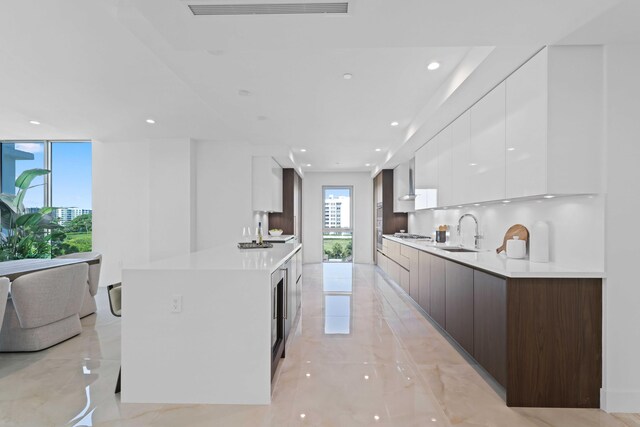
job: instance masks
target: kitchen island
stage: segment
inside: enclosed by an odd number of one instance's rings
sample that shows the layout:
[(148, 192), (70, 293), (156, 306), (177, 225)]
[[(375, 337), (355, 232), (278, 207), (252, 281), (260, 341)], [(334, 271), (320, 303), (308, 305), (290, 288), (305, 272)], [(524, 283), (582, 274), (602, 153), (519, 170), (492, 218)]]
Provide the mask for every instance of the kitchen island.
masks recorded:
[[(297, 243), (285, 243), (266, 249), (239, 249), (233, 245), (223, 246), (153, 262), (123, 271), (122, 361), (122, 402), (143, 403), (269, 404), (271, 396), (272, 362), (272, 320), (275, 315), (271, 282), (272, 273), (277, 273), (291, 258), (299, 258), (301, 245)], [(297, 261), (293, 267), (301, 270)], [(300, 275), (296, 273), (291, 276), (295, 279)]]

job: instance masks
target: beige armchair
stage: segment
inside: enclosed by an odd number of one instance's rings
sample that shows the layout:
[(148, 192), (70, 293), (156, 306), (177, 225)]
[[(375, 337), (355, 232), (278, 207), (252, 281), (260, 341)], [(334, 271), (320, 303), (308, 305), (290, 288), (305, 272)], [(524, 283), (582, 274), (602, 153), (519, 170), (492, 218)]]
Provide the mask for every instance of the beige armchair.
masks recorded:
[(42, 350), (79, 334), (82, 329), (79, 316), (87, 286), (88, 264), (83, 263), (59, 267), (23, 275), (14, 280), (11, 286), (11, 296), (7, 299), (3, 323), (0, 333), (0, 352), (18, 352)]
[(97, 311), (95, 296), (98, 290), (101, 265), (102, 255), (97, 252), (82, 252), (78, 253), (73, 253), (55, 257), (59, 259), (67, 259), (71, 258), (76, 259), (97, 260), (100, 262), (89, 266), (88, 281), (88, 292), (85, 293), (84, 298), (83, 305), (79, 315), (82, 318), (94, 313)]

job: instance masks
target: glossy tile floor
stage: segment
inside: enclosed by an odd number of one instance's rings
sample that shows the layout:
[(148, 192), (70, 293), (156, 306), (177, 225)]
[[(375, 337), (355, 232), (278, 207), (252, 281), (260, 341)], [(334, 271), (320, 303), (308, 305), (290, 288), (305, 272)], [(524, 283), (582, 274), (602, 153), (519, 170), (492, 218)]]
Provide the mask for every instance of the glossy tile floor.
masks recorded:
[(289, 344), (287, 357), (283, 360), (270, 406), (194, 405), (150, 405), (122, 404), (113, 392), (120, 362), (120, 322), (110, 314), (104, 288), (98, 296), (99, 313), (83, 320), (83, 331), (81, 335), (46, 351), (30, 354), (0, 354), (0, 426), (298, 426), (580, 426), (640, 426), (640, 415), (612, 416), (598, 410), (542, 409), (508, 409), (502, 400), (474, 369), (395, 287), (386, 282), (373, 265), (319, 264), (304, 266), (303, 312), (295, 335)]

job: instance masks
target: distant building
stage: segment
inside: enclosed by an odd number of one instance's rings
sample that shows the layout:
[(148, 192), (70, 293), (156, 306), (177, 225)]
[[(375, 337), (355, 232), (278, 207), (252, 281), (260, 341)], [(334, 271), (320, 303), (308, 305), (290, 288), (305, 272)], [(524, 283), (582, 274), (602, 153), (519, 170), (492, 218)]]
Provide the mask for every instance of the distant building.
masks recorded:
[(53, 212), (54, 217), (58, 218), (62, 224), (66, 224), (68, 222), (81, 215), (88, 214), (92, 214), (92, 210), (88, 209), (84, 209), (73, 207), (69, 208), (55, 208)]
[(324, 228), (350, 228), (350, 221), (351, 217), (350, 212), (350, 198), (345, 196), (337, 196), (339, 197), (330, 196), (326, 198), (324, 204)]

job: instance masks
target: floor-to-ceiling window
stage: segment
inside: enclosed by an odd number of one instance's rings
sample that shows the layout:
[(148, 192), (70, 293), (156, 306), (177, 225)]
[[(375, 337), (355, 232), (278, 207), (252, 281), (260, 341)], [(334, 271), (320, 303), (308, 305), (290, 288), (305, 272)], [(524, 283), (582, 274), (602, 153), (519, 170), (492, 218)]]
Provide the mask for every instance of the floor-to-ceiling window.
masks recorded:
[[(50, 141), (0, 141), (0, 145), (2, 157), (0, 165), (0, 186), (3, 194), (2, 217), (2, 237), (0, 241), (1, 259), (30, 258), (45, 258), (68, 253), (90, 251), (92, 247), (91, 156), (91, 143), (87, 141)], [(52, 172), (39, 174), (26, 183), (17, 181), (24, 172), (35, 169), (45, 169)], [(7, 214), (12, 200), (14, 213), (11, 219)], [(18, 202), (23, 196), (22, 203)]]
[(63, 227), (64, 236), (59, 247), (54, 248), (53, 252), (64, 253), (84, 252), (92, 250), (92, 175), (91, 142), (76, 142), (54, 141), (51, 145), (51, 183), (50, 187), (51, 195), (51, 205), (54, 209), (53, 213)]
[(343, 187), (331, 186), (324, 186), (323, 191), (323, 262), (352, 262), (353, 256), (353, 230), (352, 187), (348, 186)]

